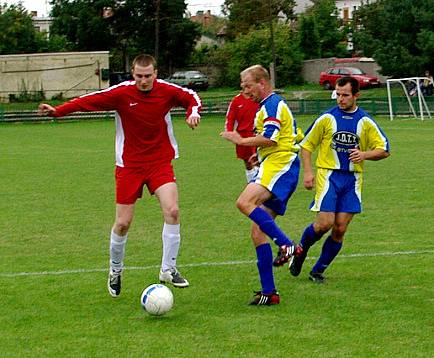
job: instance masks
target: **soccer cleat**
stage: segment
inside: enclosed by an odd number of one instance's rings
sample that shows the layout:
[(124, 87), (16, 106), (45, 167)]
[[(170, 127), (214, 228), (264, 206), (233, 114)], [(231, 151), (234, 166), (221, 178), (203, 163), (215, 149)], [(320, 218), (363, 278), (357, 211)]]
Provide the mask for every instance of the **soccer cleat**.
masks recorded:
[(120, 295), (121, 287), (121, 271), (117, 271), (110, 269), (107, 286), (110, 295), (114, 298), (118, 297)]
[(183, 278), (179, 272), (176, 268), (172, 268), (164, 272), (160, 270), (159, 279), (161, 284), (162, 283), (169, 283), (176, 287), (182, 288), (184, 287), (188, 287), (190, 283), (186, 280), (188, 279)]
[(288, 245), (284, 245), (279, 248), (279, 251), (276, 257), (273, 262), (273, 266), (281, 266), (285, 264), (288, 261), (290, 266), (295, 256), (299, 256), (302, 254), (303, 250), (301, 246), (297, 245), (293, 245), (289, 246)]
[(255, 291), (255, 295), (253, 299), (249, 304), (250, 305), (267, 305), (267, 306), (279, 304), (280, 302), (280, 298), (279, 293), (275, 290), (273, 290), (273, 292), (269, 294), (264, 294), (260, 291)]
[(322, 273), (318, 272), (314, 272), (312, 270), (309, 274), (309, 280), (319, 284), (321, 284), (325, 283), (326, 278), (324, 277)]
[(307, 255), (307, 251), (303, 249), (299, 255), (295, 255), (292, 261), (289, 266), (289, 270), (292, 276), (299, 276), (300, 272), (301, 274), (302, 267)]

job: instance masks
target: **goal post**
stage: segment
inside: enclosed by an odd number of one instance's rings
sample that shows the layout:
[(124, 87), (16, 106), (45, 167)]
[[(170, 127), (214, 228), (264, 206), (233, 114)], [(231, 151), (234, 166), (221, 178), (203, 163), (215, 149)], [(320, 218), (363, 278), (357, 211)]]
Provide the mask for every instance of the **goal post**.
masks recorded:
[[(407, 78), (389, 79), (386, 82), (387, 86), (388, 100), (390, 119), (392, 121), (394, 117), (393, 110), (393, 100), (391, 88), (391, 84), (396, 83), (401, 85), (406, 98), (410, 109), (414, 117), (416, 118), (420, 117), (421, 121), (425, 120), (424, 113), (425, 112), (429, 118), (432, 118), (429, 109), (422, 92), (421, 88), (421, 84), (424, 80), (429, 78), (423, 77), (411, 77)], [(418, 114), (413, 105), (411, 98), (412, 95), (417, 95), (418, 100), (419, 114)], [(408, 83), (414, 85), (414, 93), (409, 93), (408, 89), (406, 85)]]

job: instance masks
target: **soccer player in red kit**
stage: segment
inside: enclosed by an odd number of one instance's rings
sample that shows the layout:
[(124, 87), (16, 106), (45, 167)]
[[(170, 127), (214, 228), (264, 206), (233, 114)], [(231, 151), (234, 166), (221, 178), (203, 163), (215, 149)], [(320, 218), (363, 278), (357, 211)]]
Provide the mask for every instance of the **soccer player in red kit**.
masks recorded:
[[(244, 87), (241, 92), (233, 98), (228, 108), (226, 116), (225, 131), (232, 131), (236, 130), (243, 138), (251, 137), (255, 137), (254, 128), (254, 119), (259, 107), (259, 104), (253, 101), (250, 97), (245, 94)], [(242, 159), (245, 164), (245, 171), (247, 182), (250, 182), (255, 176), (257, 169), (249, 160), (256, 154), (256, 147), (251, 147), (236, 145), (236, 152), (237, 158)]]
[(171, 161), (178, 156), (177, 144), (174, 135), (169, 111), (174, 107), (180, 106), (186, 109), (186, 124), (193, 129), (198, 126), (200, 119), (201, 100), (194, 91), (157, 79), (157, 67), (155, 59), (149, 55), (144, 54), (136, 57), (133, 62), (132, 69), (133, 79), (108, 88), (81, 96), (56, 107), (46, 104), (39, 104), (39, 114), (56, 117), (60, 117), (76, 111), (115, 111), (116, 137), (115, 149), (116, 155), (116, 214), (110, 237), (110, 266), (108, 282), (108, 291), (112, 297), (118, 297), (121, 290), (121, 277), (128, 231), (133, 219), (136, 200), (142, 196), (143, 186), (146, 185), (150, 194), (154, 194), (159, 201), (164, 219), (162, 232), (163, 250), (161, 267), (159, 277), (160, 281), (172, 284), (177, 287), (187, 287), (190, 283), (177, 271), (176, 262), (180, 245), (180, 226), (177, 185)]

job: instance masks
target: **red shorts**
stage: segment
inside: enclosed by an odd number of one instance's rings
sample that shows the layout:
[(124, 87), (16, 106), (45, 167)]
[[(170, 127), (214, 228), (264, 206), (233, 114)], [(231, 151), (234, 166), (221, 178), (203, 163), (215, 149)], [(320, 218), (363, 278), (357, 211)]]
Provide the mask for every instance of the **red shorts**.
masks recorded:
[(156, 163), (152, 163), (135, 168), (127, 168), (116, 166), (115, 172), (116, 188), (116, 204), (126, 204), (124, 205), (134, 204), (136, 200), (142, 197), (143, 187), (145, 183), (151, 195), (161, 186), (167, 183), (176, 182), (176, 180), (171, 162), (158, 162)]
[[(236, 152), (237, 158), (245, 160), (248, 160), (252, 155), (256, 153), (256, 147), (250, 146), (244, 146), (236, 145)], [(244, 138), (251, 137), (255, 136), (254, 135), (254, 134), (250, 132), (239, 132), (240, 136)]]

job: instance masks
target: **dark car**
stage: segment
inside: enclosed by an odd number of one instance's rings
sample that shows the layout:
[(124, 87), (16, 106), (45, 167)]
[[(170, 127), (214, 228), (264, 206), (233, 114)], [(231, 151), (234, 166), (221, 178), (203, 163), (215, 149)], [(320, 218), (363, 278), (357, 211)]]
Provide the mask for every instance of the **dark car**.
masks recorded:
[(378, 77), (368, 75), (359, 68), (351, 67), (331, 67), (325, 71), (321, 72), (320, 76), (319, 83), (325, 89), (329, 90), (334, 88), (337, 80), (342, 77), (346, 76), (350, 76), (356, 78), (359, 83), (360, 88), (378, 87), (380, 84)]
[(165, 80), (183, 87), (185, 87), (193, 89), (197, 89), (206, 90), (209, 85), (207, 76), (199, 71), (178, 71)]
[(109, 85), (112, 86), (128, 80), (133, 80), (133, 77), (131, 73), (129, 72), (114, 72), (109, 74)]

